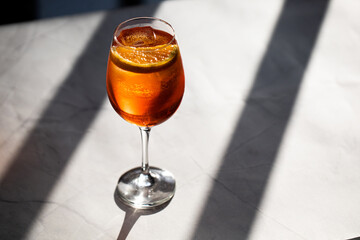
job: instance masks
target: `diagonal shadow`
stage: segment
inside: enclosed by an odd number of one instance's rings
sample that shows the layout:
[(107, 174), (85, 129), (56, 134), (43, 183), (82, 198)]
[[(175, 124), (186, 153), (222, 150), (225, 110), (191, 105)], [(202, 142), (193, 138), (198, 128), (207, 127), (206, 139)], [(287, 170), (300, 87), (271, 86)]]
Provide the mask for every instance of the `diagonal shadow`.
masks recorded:
[(112, 35), (115, 28), (119, 23), (129, 18), (137, 16), (152, 16), (156, 10), (158, 5), (149, 5), (135, 8), (128, 8), (120, 12), (111, 12), (107, 14), (97, 28), (82, 54), (74, 65), (72, 70), (63, 82), (31, 131), (13, 159), (10, 167), (4, 175), (0, 185), (0, 210), (1, 214), (0, 221), (0, 236), (1, 240), (14, 239), (24, 239), (31, 228), (54, 187), (59, 180), (71, 157), (98, 113), (106, 97), (105, 81), (107, 57)]
[(219, 169), (198, 224), (191, 239), (247, 239), (253, 224), (273, 166), (293, 109), (296, 98), (322, 23), (328, 4), (328, 0), (287, 0), (284, 4), (250, 91), (246, 99), (246, 104), (235, 128), (231, 140), (223, 157), (222, 164)]

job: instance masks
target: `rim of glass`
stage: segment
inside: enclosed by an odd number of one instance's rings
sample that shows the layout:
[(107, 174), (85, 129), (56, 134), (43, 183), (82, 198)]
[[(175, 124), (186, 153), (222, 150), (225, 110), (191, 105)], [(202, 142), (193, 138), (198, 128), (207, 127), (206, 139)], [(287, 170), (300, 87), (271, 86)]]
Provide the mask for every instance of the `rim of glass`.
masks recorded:
[[(156, 49), (159, 49), (164, 48), (170, 45), (174, 42), (175, 38), (175, 31), (171, 24), (159, 18), (153, 17), (133, 17), (135, 18), (131, 18), (120, 23), (116, 28), (113, 34), (113, 41), (114, 41), (119, 45), (124, 48), (131, 49), (136, 49), (136, 47), (126, 46), (119, 42), (117, 38), (116, 34), (121, 27), (126, 24), (132, 21), (135, 21), (143, 19), (146, 20), (152, 20), (161, 22), (169, 26), (172, 31), (172, 39), (167, 43), (160, 46), (162, 47)], [(146, 51), (148, 51), (145, 49), (141, 49)]]

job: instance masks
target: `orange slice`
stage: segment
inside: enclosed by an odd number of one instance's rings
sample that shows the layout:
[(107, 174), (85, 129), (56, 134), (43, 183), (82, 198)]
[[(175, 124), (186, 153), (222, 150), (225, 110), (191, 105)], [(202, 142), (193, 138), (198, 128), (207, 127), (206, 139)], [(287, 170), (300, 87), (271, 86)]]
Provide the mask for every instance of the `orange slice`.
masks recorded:
[(115, 46), (111, 47), (110, 57), (113, 63), (119, 67), (126, 70), (137, 72), (152, 72), (169, 65), (175, 58), (178, 53), (178, 47), (176, 44), (172, 44), (168, 45), (162, 45), (147, 47), (131, 47)]

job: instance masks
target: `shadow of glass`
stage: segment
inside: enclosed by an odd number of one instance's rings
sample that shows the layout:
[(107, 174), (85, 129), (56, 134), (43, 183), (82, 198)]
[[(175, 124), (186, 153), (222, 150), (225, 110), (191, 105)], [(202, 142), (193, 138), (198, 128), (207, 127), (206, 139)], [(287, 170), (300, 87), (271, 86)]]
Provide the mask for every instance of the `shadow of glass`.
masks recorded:
[(328, 4), (327, 0), (304, 1), (300, 0), (286, 0), (276, 23), (266, 51), (260, 64), (251, 89), (246, 99), (246, 104), (235, 128), (230, 142), (226, 150), (203, 211), (193, 235), (192, 239), (247, 239), (249, 235), (260, 206), (262, 198), (292, 112), (301, 83), (313, 50)]
[(114, 192), (114, 198), (115, 202), (119, 208), (125, 212), (125, 214), (124, 221), (119, 234), (117, 240), (125, 240), (133, 227), (138, 219), (142, 216), (155, 214), (161, 211), (166, 208), (171, 201), (171, 200), (159, 206), (151, 208), (145, 209), (136, 209), (129, 206), (123, 203), (120, 198), (119, 195), (117, 187), (116, 188)]
[(126, 19), (138, 16), (152, 16), (159, 5), (150, 5), (135, 8), (129, 8), (120, 12), (111, 12), (104, 16), (103, 20), (93, 34), (82, 54), (74, 65), (72, 70), (64, 80), (50, 101), (37, 122), (13, 158), (10, 166), (4, 174), (0, 183), (0, 210), (1, 214), (0, 223), (0, 233), (1, 239), (24, 239), (34, 223), (45, 204), (57, 204), (46, 200), (59, 180), (70, 159), (94, 120), (106, 98), (105, 80), (107, 59), (111, 37), (116, 26)]

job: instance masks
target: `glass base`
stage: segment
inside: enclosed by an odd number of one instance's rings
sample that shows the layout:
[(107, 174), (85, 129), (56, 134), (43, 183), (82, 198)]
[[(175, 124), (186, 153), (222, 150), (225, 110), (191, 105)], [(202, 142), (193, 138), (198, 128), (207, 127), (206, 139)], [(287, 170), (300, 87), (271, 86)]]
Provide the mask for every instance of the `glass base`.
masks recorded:
[(143, 209), (155, 207), (163, 204), (171, 200), (174, 195), (175, 191), (175, 180), (172, 174), (168, 171), (153, 167), (150, 167), (149, 174), (143, 174), (141, 168), (136, 168), (129, 171), (122, 175), (119, 180), (117, 187), (117, 195), (125, 204), (135, 208)]

